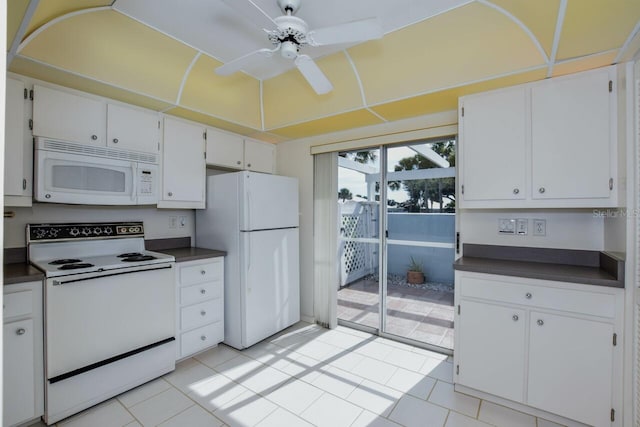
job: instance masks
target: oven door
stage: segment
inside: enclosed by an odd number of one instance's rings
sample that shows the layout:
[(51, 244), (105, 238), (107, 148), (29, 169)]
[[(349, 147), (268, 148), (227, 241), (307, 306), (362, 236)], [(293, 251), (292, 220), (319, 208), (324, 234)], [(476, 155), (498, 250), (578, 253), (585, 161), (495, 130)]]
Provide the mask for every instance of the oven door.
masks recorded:
[(78, 204), (109, 205), (136, 205), (136, 163), (125, 160), (119, 160), (67, 153), (36, 149), (35, 154), (35, 200), (42, 202), (48, 202)]
[(173, 262), (94, 273), (79, 274), (47, 279), (45, 293), (46, 377), (52, 383), (83, 373), (168, 341), (175, 338), (175, 282)]

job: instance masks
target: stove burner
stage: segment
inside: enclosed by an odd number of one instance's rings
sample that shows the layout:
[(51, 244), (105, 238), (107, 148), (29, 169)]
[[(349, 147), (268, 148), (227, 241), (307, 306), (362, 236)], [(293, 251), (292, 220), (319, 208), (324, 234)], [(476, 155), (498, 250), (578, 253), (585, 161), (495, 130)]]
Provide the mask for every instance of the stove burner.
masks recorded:
[(123, 262), (129, 262), (146, 261), (156, 259), (156, 257), (151, 255), (144, 255), (140, 254), (138, 255), (127, 257), (122, 259)]
[(58, 270), (68, 270), (84, 268), (92, 267), (95, 265), (88, 263), (77, 263), (73, 264), (66, 264), (59, 267), (58, 266)]
[(78, 263), (82, 261), (79, 259), (56, 259), (58, 260), (54, 260), (48, 263), (50, 265), (60, 265), (67, 264)]
[(127, 258), (139, 256), (140, 256), (144, 255), (138, 252), (132, 252), (130, 253), (126, 253), (118, 255), (116, 256), (119, 258)]

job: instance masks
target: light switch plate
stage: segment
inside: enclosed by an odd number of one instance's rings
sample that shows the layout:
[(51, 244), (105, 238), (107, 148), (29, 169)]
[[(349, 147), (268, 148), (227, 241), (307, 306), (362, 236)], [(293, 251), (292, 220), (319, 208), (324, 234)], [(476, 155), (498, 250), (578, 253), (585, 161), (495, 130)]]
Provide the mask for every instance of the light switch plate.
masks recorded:
[(177, 216), (170, 216), (169, 219), (169, 227), (170, 229), (174, 229), (177, 228), (177, 222), (178, 224)]
[(528, 219), (524, 218), (520, 218), (516, 220), (516, 234), (520, 235), (524, 235), (523, 236), (528, 234)]
[(515, 234), (516, 223), (516, 219), (506, 219), (502, 218), (498, 220), (499, 224), (498, 225), (498, 232), (501, 234)]
[(531, 233), (535, 236), (546, 236), (546, 220), (542, 219), (534, 219), (533, 222), (533, 233)]

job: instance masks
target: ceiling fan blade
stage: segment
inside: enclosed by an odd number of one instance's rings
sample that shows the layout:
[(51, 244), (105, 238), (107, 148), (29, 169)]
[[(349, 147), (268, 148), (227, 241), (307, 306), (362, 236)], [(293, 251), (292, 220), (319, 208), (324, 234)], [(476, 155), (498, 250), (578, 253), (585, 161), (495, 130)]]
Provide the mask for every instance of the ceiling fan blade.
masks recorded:
[(348, 43), (364, 42), (369, 40), (378, 39), (383, 37), (383, 31), (378, 18), (370, 18), (318, 29), (308, 32), (306, 38), (309, 45), (314, 46)]
[(295, 60), (295, 64), (300, 72), (318, 95), (329, 93), (333, 88), (331, 83), (320, 69), (313, 59), (307, 55), (299, 55)]
[(264, 49), (260, 49), (260, 50), (249, 53), (243, 56), (230, 61), (221, 66), (216, 68), (215, 72), (220, 75), (229, 75), (241, 70), (248, 66), (257, 62), (264, 58), (270, 58), (277, 49)]
[(277, 28), (277, 25), (274, 20), (257, 5), (257, 4), (250, 0), (223, 0), (223, 2), (235, 10), (239, 15), (245, 17), (264, 29), (270, 29)]

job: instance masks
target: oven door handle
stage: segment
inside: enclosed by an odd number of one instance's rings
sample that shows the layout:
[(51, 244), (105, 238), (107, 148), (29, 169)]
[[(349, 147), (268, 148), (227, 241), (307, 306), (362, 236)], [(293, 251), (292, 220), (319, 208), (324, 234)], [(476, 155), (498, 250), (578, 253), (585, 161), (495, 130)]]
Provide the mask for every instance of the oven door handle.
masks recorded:
[(162, 267), (142, 269), (138, 270), (110, 273), (111, 274), (105, 274), (96, 276), (86, 277), (76, 279), (72, 279), (63, 281), (55, 280), (52, 281), (53, 286), (56, 286), (73, 283), (97, 279), (106, 277), (129, 274), (142, 272), (159, 270), (168, 269), (172, 268), (172, 265), (162, 266)]

